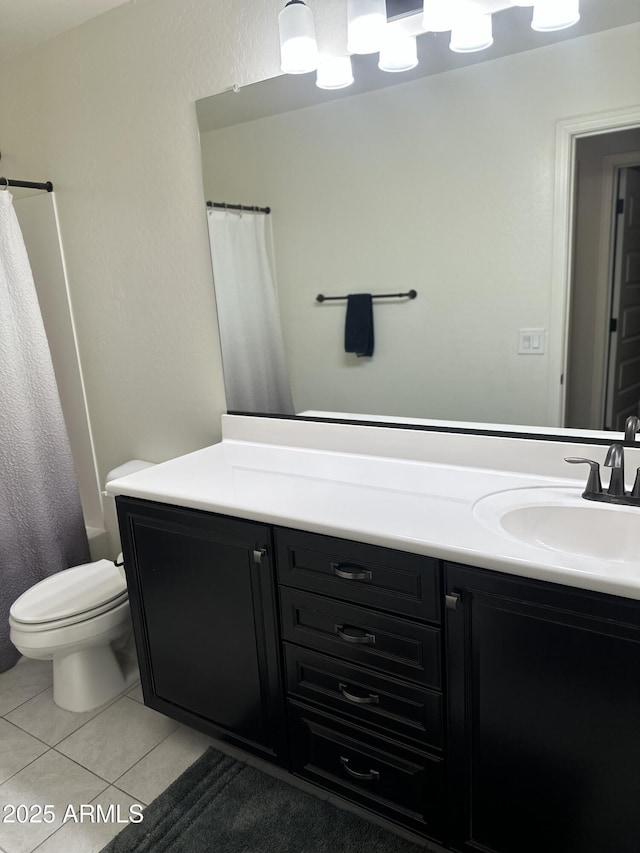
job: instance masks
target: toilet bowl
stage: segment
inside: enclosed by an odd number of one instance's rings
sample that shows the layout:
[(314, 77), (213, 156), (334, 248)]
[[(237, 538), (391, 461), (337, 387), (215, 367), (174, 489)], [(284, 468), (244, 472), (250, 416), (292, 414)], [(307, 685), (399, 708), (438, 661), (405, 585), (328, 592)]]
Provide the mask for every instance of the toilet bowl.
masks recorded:
[[(113, 699), (135, 681), (138, 673), (133, 640), (126, 580), (120, 554), (117, 561), (101, 560), (66, 569), (47, 577), (29, 589), (14, 602), (9, 611), (10, 640), (24, 657), (53, 661), (53, 697), (56, 704), (67, 710), (79, 712), (91, 710)], [(108, 473), (107, 481), (150, 467), (152, 463), (135, 460)]]
[(53, 661), (54, 702), (62, 708), (73, 711), (87, 711), (104, 704), (124, 690), (136, 675), (135, 658), (132, 653), (130, 613), (125, 579), (115, 564), (106, 559), (65, 570), (44, 579), (19, 597), (11, 607), (9, 619), (11, 641), (22, 655), (29, 658)]

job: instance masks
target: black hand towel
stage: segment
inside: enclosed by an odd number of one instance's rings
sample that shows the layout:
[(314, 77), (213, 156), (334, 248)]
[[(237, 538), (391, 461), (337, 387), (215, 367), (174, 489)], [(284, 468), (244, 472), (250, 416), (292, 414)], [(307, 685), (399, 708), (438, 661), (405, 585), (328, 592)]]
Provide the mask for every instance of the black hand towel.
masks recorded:
[(345, 351), (356, 353), (358, 357), (373, 355), (374, 343), (373, 307), (371, 294), (352, 294), (347, 297), (347, 305), (345, 327)]

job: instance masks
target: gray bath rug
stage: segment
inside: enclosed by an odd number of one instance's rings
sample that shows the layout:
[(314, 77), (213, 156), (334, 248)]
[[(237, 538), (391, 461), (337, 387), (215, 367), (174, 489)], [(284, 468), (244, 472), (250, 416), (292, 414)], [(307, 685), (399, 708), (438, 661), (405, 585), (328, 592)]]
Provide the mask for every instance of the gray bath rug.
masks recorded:
[(129, 825), (106, 846), (101, 853), (200, 853), (424, 853), (424, 849), (364, 820), (210, 748), (207, 752), (150, 805), (145, 809), (143, 822)]

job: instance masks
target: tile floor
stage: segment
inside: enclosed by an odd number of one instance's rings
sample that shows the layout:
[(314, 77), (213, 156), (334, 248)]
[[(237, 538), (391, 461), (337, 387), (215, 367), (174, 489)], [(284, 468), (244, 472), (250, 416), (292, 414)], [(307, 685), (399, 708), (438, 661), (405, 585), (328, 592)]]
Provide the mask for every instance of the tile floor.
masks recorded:
[[(52, 666), (50, 662), (23, 659), (13, 669), (0, 675), (0, 853), (97, 853), (125, 824), (114, 821), (95, 823), (73, 821), (81, 804), (102, 805), (104, 812), (111, 804), (118, 806), (121, 819), (126, 821), (132, 804), (147, 805), (206, 750), (212, 740), (144, 706), (139, 684), (101, 708), (82, 714), (68, 712), (55, 705), (52, 696)], [(11, 806), (52, 805), (53, 822), (8, 823)]]

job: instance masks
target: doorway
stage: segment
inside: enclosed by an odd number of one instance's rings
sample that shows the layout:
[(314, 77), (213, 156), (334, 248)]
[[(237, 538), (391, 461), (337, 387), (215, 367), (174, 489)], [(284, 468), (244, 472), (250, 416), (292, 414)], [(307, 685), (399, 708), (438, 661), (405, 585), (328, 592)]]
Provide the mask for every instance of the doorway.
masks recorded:
[(640, 127), (576, 138), (575, 146), (575, 164), (572, 266), (570, 284), (565, 410), (565, 427), (600, 430), (622, 429), (628, 414), (639, 414), (640, 392), (640, 271), (636, 247), (640, 232), (637, 213), (640, 195), (634, 203), (631, 197), (640, 181)]

